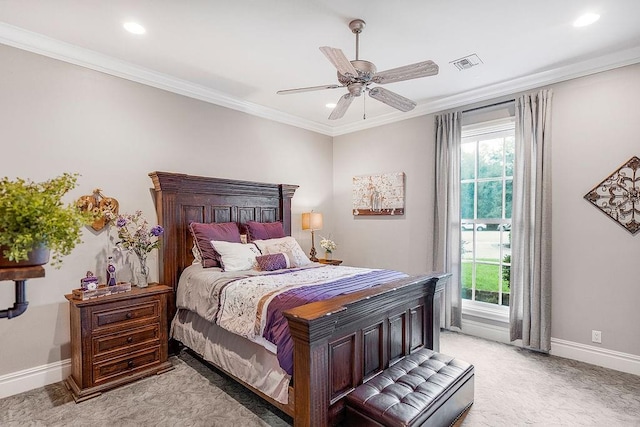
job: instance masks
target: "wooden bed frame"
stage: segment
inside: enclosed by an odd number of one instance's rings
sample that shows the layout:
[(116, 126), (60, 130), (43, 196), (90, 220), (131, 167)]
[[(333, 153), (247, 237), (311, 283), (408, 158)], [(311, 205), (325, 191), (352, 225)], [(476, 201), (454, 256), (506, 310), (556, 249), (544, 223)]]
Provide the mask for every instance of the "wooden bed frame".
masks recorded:
[[(435, 273), (429, 275), (406, 278), (347, 295), (305, 305), (285, 312), (294, 342), (294, 386), (289, 388), (289, 404), (283, 405), (243, 382), (244, 385), (293, 417), (295, 426), (318, 426), (335, 425), (342, 420), (344, 412), (343, 398), (356, 387), (417, 349), (424, 347), (439, 351), (440, 299), (448, 274)], [(154, 172), (149, 175), (153, 180), (159, 224), (165, 229), (160, 249), (160, 282), (176, 289), (181, 272), (192, 263), (192, 238), (188, 230), (188, 222), (235, 222), (242, 224), (248, 221), (272, 222), (281, 221), (287, 234), (291, 234), (291, 201), (297, 185), (270, 184), (194, 176), (163, 172)], [(171, 301), (168, 315), (172, 318), (175, 312), (175, 301)]]

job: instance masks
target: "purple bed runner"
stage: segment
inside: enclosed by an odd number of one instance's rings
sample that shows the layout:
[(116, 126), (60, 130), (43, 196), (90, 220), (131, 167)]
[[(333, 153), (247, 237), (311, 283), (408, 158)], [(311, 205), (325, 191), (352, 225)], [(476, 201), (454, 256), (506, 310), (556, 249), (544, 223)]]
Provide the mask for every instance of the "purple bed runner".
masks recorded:
[(375, 270), (370, 272), (352, 277), (337, 280), (332, 282), (290, 290), (279, 295), (270, 302), (267, 309), (267, 318), (263, 337), (277, 346), (277, 357), (282, 368), (289, 374), (293, 375), (293, 341), (289, 331), (288, 323), (282, 312), (286, 310), (312, 302), (319, 301), (369, 288), (394, 280), (407, 277), (404, 273), (388, 270)]

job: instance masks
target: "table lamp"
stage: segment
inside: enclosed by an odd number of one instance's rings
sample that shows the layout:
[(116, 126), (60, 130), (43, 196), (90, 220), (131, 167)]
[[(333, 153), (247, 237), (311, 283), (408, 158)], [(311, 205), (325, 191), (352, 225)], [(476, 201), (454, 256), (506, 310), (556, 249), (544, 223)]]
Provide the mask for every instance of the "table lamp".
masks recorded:
[(323, 218), (321, 213), (310, 211), (312, 212), (304, 213), (302, 215), (302, 230), (311, 230), (312, 244), (310, 254), (310, 260), (315, 262), (319, 261), (316, 256), (316, 252), (314, 238), (314, 231), (322, 229), (323, 223)]

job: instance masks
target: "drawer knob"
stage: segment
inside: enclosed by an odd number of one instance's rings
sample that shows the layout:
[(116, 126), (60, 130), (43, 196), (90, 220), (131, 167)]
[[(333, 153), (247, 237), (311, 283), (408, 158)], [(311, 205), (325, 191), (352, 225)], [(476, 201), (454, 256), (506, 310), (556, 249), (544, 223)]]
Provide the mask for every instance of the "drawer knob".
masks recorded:
[(129, 360), (127, 366), (128, 364), (128, 368), (130, 369), (134, 367), (134, 362), (131, 360)]
[(126, 341), (128, 342), (126, 343), (132, 343), (133, 339), (133, 337), (131, 336), (129, 336)]
[(134, 315), (130, 312), (128, 312), (125, 317), (128, 319), (131, 319), (133, 316)]

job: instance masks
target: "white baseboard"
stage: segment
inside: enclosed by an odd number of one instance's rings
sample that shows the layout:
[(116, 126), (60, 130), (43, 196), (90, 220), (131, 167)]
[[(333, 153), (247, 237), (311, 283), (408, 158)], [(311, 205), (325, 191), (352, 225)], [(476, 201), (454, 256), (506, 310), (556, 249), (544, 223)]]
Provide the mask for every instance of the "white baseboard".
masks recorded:
[(14, 395), (50, 384), (64, 380), (71, 373), (71, 359), (64, 360), (0, 376), (0, 398), (2, 398)]
[[(640, 375), (640, 356), (568, 341), (551, 337), (551, 352), (549, 354), (556, 356), (579, 361), (623, 372)], [(463, 318), (461, 332), (466, 334), (504, 343), (518, 346), (522, 346), (521, 340), (511, 342), (510, 340), (508, 327), (503, 327), (470, 320)]]
[(555, 338), (551, 338), (551, 354), (557, 356), (580, 361), (636, 375), (640, 375), (640, 356), (597, 347), (563, 340)]
[[(580, 361), (640, 376), (640, 356), (615, 351), (558, 339), (551, 338), (551, 354), (556, 356)], [(0, 376), (0, 399), (64, 380), (71, 372), (71, 363), (70, 359), (60, 361)], [(513, 342), (509, 340), (509, 328), (463, 319), (462, 333), (512, 345), (521, 346), (521, 340)]]
[(488, 324), (462, 318), (462, 327), (461, 332), (468, 335), (471, 335), (490, 340), (504, 343), (517, 345), (517, 342), (513, 344), (510, 340), (509, 330), (508, 327), (503, 327), (491, 324)]

